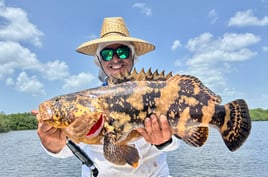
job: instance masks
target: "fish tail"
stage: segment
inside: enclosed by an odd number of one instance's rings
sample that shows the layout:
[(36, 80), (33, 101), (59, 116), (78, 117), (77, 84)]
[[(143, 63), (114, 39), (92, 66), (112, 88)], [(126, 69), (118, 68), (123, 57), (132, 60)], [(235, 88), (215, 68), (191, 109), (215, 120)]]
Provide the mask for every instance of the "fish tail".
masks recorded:
[[(220, 128), (220, 132), (224, 141), (226, 145), (230, 151), (234, 151), (241, 147), (249, 135), (250, 134), (251, 126), (251, 120), (247, 104), (244, 99), (238, 99), (236, 100), (231, 102), (225, 105), (224, 106), (225, 111), (225, 115), (220, 111), (216, 109), (216, 113), (217, 113), (223, 117), (224, 116), (222, 123), (223, 124), (219, 126)], [(219, 120), (218, 123), (220, 122)]]

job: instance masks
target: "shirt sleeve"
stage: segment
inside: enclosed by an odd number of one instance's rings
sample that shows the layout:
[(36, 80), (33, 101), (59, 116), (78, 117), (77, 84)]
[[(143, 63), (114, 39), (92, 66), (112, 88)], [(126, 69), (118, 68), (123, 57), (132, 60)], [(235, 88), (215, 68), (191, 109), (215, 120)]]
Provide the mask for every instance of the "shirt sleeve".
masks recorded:
[(69, 149), (67, 145), (66, 145), (62, 148), (60, 152), (56, 153), (53, 153), (47, 150), (42, 144), (43, 143), (40, 143), (45, 152), (49, 155), (57, 158), (64, 158), (71, 157), (73, 154), (71, 150)]

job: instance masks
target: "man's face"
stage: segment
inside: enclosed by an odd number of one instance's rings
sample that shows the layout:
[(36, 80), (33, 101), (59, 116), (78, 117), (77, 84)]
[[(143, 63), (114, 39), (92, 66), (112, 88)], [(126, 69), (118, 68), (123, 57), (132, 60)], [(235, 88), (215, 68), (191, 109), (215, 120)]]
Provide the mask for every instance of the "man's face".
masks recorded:
[[(133, 57), (131, 51), (130, 54), (128, 58), (124, 59), (119, 59), (117, 55), (115, 54), (113, 55), (111, 60), (105, 62), (99, 54), (97, 55), (100, 56), (100, 61), (103, 69), (105, 73), (108, 77), (118, 78), (120, 74), (129, 73), (133, 65)], [(116, 49), (121, 46), (123, 45), (121, 44), (112, 44), (110, 45), (105, 47), (104, 49), (108, 48), (111, 49)]]

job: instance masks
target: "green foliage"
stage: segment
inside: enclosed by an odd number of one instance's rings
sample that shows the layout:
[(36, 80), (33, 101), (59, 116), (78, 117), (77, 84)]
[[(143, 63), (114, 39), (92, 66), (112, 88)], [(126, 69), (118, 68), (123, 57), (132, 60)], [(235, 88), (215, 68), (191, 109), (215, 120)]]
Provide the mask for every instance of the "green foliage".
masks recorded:
[(0, 132), (6, 132), (10, 130), (7, 119), (6, 119), (4, 114), (2, 113), (0, 113)]
[(266, 110), (265, 110), (261, 108), (257, 108), (255, 109), (251, 109), (250, 112), (251, 119), (257, 121), (267, 121), (268, 119), (268, 109)]
[(10, 130), (21, 130), (36, 129), (37, 127), (37, 121), (35, 117), (30, 113), (22, 113), (12, 114), (6, 115), (2, 113), (0, 113), (0, 132), (6, 132)]

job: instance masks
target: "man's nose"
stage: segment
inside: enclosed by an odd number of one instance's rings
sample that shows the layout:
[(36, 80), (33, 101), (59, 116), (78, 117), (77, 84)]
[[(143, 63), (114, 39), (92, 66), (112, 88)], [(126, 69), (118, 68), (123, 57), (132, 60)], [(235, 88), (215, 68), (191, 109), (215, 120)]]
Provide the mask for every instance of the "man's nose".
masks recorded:
[(120, 60), (116, 53), (114, 53), (113, 56), (112, 60), (116, 62), (118, 62)]

